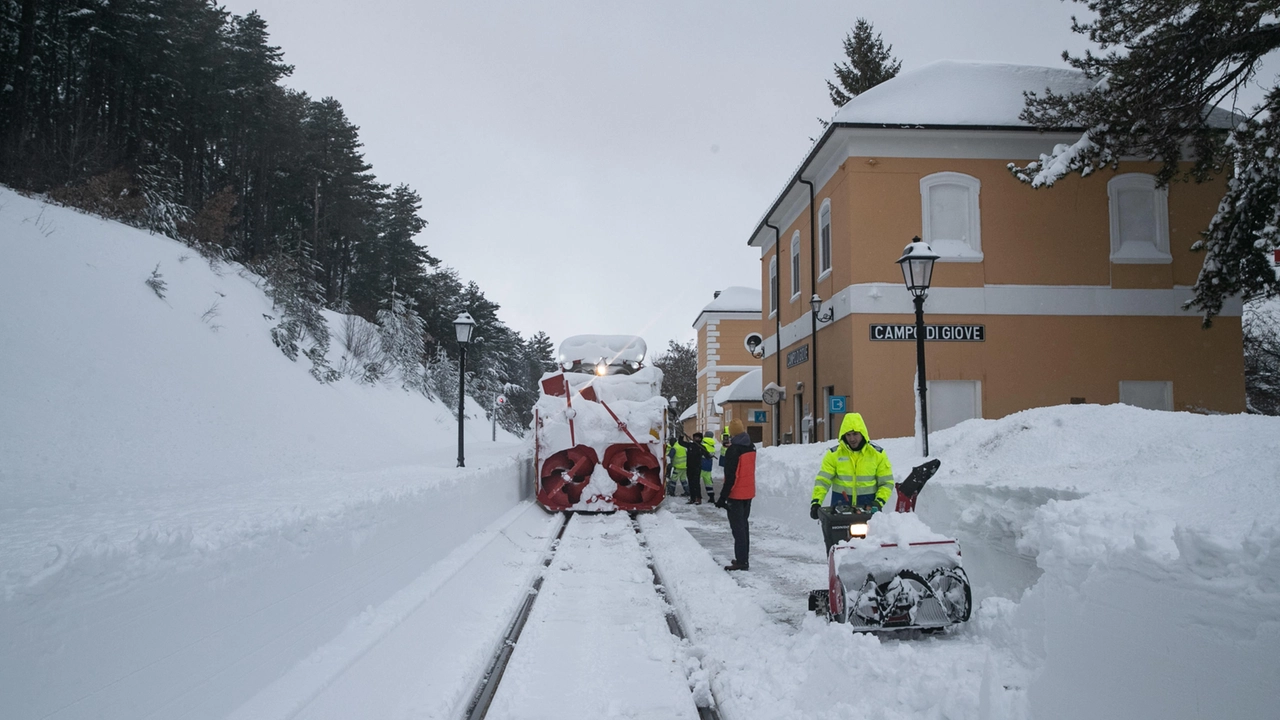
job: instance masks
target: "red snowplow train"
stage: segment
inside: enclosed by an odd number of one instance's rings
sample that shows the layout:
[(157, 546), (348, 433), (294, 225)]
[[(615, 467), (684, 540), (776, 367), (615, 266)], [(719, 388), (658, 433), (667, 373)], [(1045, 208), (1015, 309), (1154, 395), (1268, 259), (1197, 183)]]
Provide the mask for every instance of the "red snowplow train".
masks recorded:
[(640, 337), (586, 335), (570, 337), (562, 343), (558, 360), (562, 370), (543, 376), (534, 419), (534, 460), (537, 502), (549, 511), (581, 511), (596, 512), (653, 510), (663, 501), (664, 493), (666, 404), (660, 395), (662, 371), (644, 364), (646, 346)]

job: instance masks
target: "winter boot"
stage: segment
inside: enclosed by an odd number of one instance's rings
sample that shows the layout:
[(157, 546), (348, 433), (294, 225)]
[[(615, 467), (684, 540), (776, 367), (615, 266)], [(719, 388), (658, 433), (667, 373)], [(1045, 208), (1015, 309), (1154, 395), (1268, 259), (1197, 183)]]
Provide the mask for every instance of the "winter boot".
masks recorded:
[(707, 490), (707, 499), (709, 503), (714, 504), (715, 502), (715, 494), (713, 490)]
[(728, 565), (723, 568), (727, 571), (745, 571), (749, 569), (749, 566), (746, 564), (741, 564), (735, 559)]

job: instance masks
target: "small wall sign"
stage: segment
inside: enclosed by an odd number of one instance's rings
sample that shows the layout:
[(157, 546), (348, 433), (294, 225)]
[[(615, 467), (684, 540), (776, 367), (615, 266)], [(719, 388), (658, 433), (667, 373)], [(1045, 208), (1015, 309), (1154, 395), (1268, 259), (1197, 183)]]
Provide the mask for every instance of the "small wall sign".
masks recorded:
[(768, 423), (768, 410), (751, 410), (751, 423)]
[(809, 357), (809, 344), (804, 345), (787, 353), (787, 367), (790, 368), (808, 361)]
[[(925, 325), (926, 341), (979, 342), (985, 342), (985, 325)], [(870, 340), (875, 341), (916, 341), (916, 328), (914, 324), (870, 324)]]

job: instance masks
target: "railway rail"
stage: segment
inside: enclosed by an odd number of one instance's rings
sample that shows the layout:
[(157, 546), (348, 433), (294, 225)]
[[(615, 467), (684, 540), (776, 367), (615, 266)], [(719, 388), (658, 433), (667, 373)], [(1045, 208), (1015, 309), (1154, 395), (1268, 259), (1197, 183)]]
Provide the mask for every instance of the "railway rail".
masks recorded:
[[(504, 638), (479, 682), (464, 716), (468, 720), (480, 720), (488, 717), (508, 667), (516, 651), (527, 623), (549, 577), (548, 571), (556, 560), (557, 555), (565, 545), (565, 535), (575, 515), (566, 512), (539, 573), (532, 583), (525, 599), (512, 617)], [(634, 532), (646, 565), (653, 578), (653, 590), (660, 599), (668, 630), (677, 640), (685, 640), (686, 634), (677, 612), (667, 596), (665, 587), (651, 555), (640, 524), (632, 512), (629, 525)], [(719, 720), (720, 716), (715, 707), (695, 707), (699, 720)]]

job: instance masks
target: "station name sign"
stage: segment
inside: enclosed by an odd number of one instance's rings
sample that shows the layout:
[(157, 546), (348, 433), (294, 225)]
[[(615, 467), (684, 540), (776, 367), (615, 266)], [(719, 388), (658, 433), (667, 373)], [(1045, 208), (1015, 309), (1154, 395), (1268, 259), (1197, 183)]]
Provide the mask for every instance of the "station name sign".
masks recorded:
[[(926, 341), (985, 342), (985, 325), (925, 325)], [(912, 324), (870, 324), (870, 340), (875, 341), (916, 341), (916, 326)]]
[(809, 357), (809, 345), (806, 344), (801, 347), (787, 353), (787, 367), (790, 368), (808, 361)]

